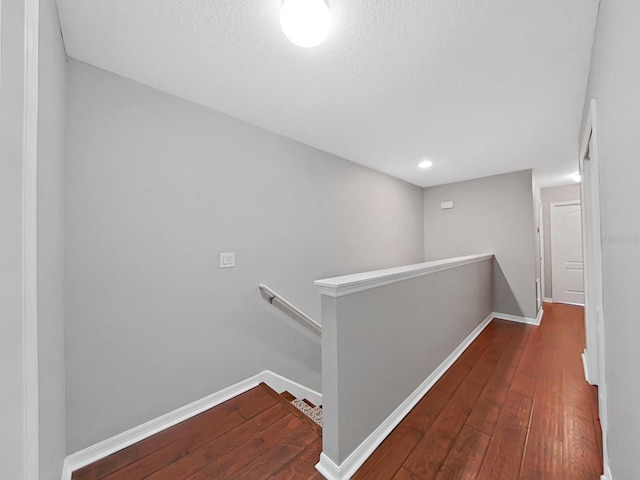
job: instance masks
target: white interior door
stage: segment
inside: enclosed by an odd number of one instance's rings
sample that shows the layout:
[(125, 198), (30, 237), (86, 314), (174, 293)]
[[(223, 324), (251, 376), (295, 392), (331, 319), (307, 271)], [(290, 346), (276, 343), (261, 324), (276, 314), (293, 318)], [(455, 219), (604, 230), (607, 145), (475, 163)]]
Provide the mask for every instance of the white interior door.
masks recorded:
[(553, 297), (554, 301), (558, 302), (584, 305), (584, 276), (582, 242), (582, 236), (581, 207), (579, 202), (563, 202), (561, 203), (552, 203), (550, 207), (552, 283)]

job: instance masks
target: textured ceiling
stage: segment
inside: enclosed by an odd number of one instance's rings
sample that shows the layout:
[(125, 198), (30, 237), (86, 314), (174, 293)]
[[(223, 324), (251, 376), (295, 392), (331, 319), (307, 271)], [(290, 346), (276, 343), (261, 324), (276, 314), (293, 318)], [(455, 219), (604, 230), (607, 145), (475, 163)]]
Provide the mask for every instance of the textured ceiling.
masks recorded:
[[(577, 165), (577, 145), (598, 4), (596, 0), (329, 0), (334, 24), (326, 42), (313, 49), (297, 48), (285, 38), (279, 27), (279, 0), (58, 0), (62, 29), (69, 56), (176, 95), (418, 185), (427, 186), (533, 167), (541, 185), (564, 184)], [(427, 156), (435, 163), (429, 171), (416, 168), (417, 163)]]

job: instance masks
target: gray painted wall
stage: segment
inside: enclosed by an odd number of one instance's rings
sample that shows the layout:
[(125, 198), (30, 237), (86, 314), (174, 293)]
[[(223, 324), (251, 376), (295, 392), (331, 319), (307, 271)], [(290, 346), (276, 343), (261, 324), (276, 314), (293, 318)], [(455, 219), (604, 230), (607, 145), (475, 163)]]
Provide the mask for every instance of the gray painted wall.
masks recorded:
[[(269, 368), (315, 389), (321, 389), (320, 344), (293, 329), (280, 312), (261, 299), (257, 285), (263, 281), (318, 320), (321, 302), (312, 281), (320, 278), (423, 261), (422, 189), (408, 184), (147, 87), (78, 62), (70, 62), (68, 98), (68, 157), (66, 165), (66, 255), (67, 437), (71, 453)], [(236, 269), (219, 269), (218, 253), (236, 252)]]
[(597, 100), (598, 116), (598, 153), (600, 165), (601, 207), (601, 222), (603, 241), (603, 284), (609, 431), (608, 442), (612, 475), (615, 480), (636, 479), (640, 470), (640, 418), (638, 407), (640, 395), (640, 376), (637, 369), (640, 364), (638, 305), (638, 288), (640, 284), (640, 216), (638, 212), (640, 168), (638, 141), (640, 137), (640, 123), (637, 116), (640, 111), (640, 65), (638, 59), (640, 3), (635, 0), (606, 0), (601, 2), (585, 108), (585, 117), (592, 97)]
[[(529, 170), (426, 188), (424, 192), (425, 238), (425, 261), (473, 254), (492, 253), (496, 256), (493, 276), (493, 307), (496, 312), (533, 318), (537, 316), (535, 282), (535, 230), (533, 212), (532, 174)], [(453, 210), (440, 210), (440, 202), (450, 200), (456, 202)]]
[(23, 378), (22, 363), (23, 359), (22, 320), (22, 197), (22, 160), (24, 77), (24, 2), (17, 0), (3, 0), (0, 4), (1, 36), (0, 75), (0, 223), (2, 230), (0, 237), (0, 377), (2, 392), (0, 396), (0, 423), (2, 430), (0, 437), (0, 479), (21, 479), (23, 455)]
[(551, 238), (550, 215), (550, 204), (556, 202), (561, 202), (575, 200), (580, 200), (580, 189), (579, 184), (572, 184), (563, 186), (547, 188), (542, 189), (543, 217), (544, 248), (545, 280), (545, 297), (552, 298), (552, 281), (551, 258)]
[(323, 348), (324, 423), (323, 430), (323, 452), (332, 460), (339, 465), (417, 388), (492, 311), (491, 286), (492, 259), (475, 263), (336, 298), (322, 296)]
[(40, 480), (59, 480), (65, 453), (65, 400), (63, 295), (64, 267), (64, 213), (63, 175), (66, 75), (66, 59), (60, 31), (55, 0), (41, 0), (40, 5), (38, 169), (38, 286), (40, 429)]

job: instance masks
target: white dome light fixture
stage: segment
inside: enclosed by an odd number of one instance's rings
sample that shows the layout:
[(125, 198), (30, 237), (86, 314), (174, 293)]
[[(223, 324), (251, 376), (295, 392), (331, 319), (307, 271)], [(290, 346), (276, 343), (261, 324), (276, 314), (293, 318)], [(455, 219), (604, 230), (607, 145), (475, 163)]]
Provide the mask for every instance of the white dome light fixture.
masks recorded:
[(418, 165), (418, 167), (422, 169), (426, 169), (430, 168), (433, 164), (433, 162), (429, 160), (422, 160)]
[(331, 17), (327, 3), (323, 0), (284, 0), (281, 8), (280, 17), (281, 28), (289, 40), (300, 47), (307, 48), (315, 47), (325, 39), (331, 27)]

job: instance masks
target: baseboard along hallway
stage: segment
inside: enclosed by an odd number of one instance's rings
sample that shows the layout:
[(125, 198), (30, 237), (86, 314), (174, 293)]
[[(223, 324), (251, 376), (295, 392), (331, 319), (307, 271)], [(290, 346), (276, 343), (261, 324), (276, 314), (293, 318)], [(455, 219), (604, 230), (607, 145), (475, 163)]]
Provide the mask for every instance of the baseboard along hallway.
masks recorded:
[(441, 480), (472, 479), (477, 480), (598, 479), (602, 471), (601, 431), (598, 418), (597, 389), (585, 383), (580, 354), (585, 344), (584, 333), (583, 307), (559, 304), (545, 304), (542, 324), (538, 327), (494, 319), (490, 324), (357, 472), (354, 479)]
[(256, 387), (238, 396), (168, 429), (74, 472), (72, 480), (132, 480), (136, 479), (167, 480), (188, 479), (192, 480), (236, 478), (256, 479), (279, 478), (297, 478), (318, 479), (323, 478), (314, 468), (322, 448), (320, 428), (310, 417), (291, 404), (291, 400), (296, 400), (287, 394), (279, 395), (263, 383)]
[[(443, 480), (474, 479), (478, 480), (597, 479), (602, 472), (601, 434), (597, 411), (597, 389), (585, 383), (580, 356), (584, 345), (583, 308), (559, 304), (544, 304), (545, 314), (539, 327), (494, 319), (445, 374), (355, 474), (354, 479)], [(72, 480), (129, 480), (282, 479), (299, 480), (324, 478), (315, 469), (322, 447), (321, 428), (317, 421), (319, 408), (287, 393), (279, 394), (262, 384), (239, 396), (75, 472)]]

